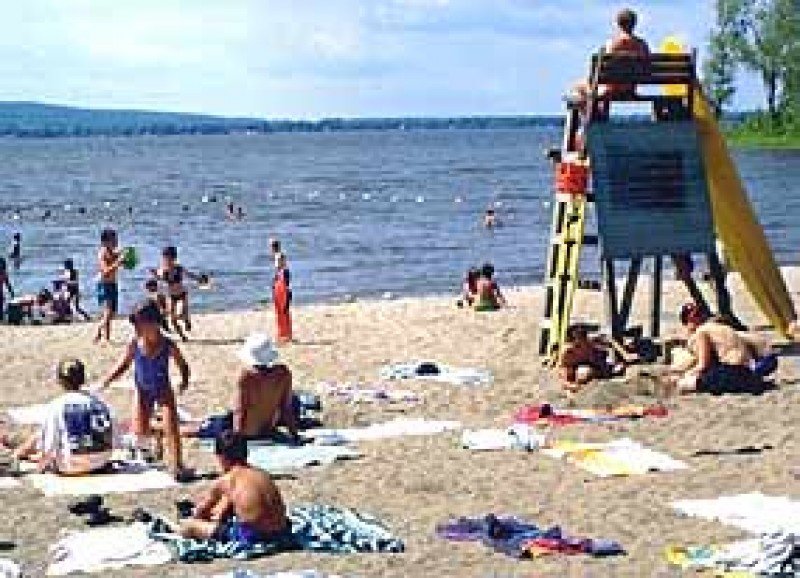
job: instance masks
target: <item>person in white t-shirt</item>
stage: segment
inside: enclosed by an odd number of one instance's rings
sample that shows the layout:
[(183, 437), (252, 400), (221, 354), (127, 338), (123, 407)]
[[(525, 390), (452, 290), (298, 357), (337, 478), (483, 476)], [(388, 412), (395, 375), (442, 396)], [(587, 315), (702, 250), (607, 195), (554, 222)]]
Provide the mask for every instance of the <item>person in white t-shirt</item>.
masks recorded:
[(17, 459), (30, 458), (39, 453), (38, 465), (39, 471), (51, 471), (64, 475), (84, 475), (104, 470), (109, 465), (113, 446), (113, 427), (111, 411), (105, 402), (92, 394), (80, 389), (85, 383), (85, 369), (83, 363), (75, 358), (60, 361), (57, 370), (57, 380), (66, 391), (48, 404), (40, 431), (35, 434), (15, 452)]

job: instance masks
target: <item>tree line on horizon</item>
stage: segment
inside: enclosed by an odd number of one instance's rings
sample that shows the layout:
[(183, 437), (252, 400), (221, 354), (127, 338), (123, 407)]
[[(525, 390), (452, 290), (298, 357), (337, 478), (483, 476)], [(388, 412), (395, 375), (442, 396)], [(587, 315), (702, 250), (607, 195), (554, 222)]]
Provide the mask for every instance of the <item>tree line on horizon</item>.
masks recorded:
[(742, 128), (756, 133), (800, 136), (800, 0), (715, 0), (715, 24), (709, 39), (708, 55), (703, 67), (703, 82), (706, 94), (720, 117), (727, 112), (736, 93), (738, 75), (744, 71), (756, 74), (764, 90), (765, 106), (763, 110), (747, 119)]
[(292, 132), (332, 132), (337, 131), (386, 130), (523, 128), (561, 125), (561, 117), (543, 116), (485, 116), (442, 118), (365, 118), (344, 119), (334, 118), (311, 121), (301, 120), (269, 120), (245, 118), (231, 118), (189, 114), (124, 110), (93, 110), (35, 103), (8, 103), (0, 103), (0, 137), (44, 138), (98, 136), (187, 135), (214, 135), (251, 133), (258, 134)]

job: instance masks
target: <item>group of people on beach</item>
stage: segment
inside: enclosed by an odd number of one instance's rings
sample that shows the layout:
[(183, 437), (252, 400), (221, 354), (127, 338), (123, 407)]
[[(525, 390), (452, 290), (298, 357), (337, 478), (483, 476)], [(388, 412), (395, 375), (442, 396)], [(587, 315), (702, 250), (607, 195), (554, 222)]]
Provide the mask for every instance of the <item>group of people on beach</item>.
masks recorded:
[(495, 270), (493, 264), (487, 263), (480, 268), (470, 268), (465, 276), (462, 288), (462, 294), (457, 303), (458, 307), (471, 309), (478, 312), (496, 311), (507, 306), (507, 302), (494, 278)]

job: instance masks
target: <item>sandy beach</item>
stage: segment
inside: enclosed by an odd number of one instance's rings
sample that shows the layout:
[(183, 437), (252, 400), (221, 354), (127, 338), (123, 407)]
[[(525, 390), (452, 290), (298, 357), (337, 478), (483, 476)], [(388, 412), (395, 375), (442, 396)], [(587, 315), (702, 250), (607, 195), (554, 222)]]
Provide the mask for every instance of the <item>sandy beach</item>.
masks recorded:
[[(760, 396), (696, 396), (667, 401), (668, 417), (559, 428), (551, 433), (558, 439), (603, 441), (626, 436), (688, 463), (689, 470), (618, 478), (597, 478), (565, 462), (522, 451), (476, 453), (460, 448), (460, 433), (360, 443), (363, 459), (297, 471), (294, 478), (277, 481), (289, 505), (320, 502), (356, 508), (379, 516), (406, 544), (405, 554), (344, 556), (300, 553), (283, 554), (250, 562), (218, 562), (208, 565), (171, 565), (114, 572), (115, 576), (209, 576), (238, 566), (260, 572), (311, 568), (347, 576), (533, 576), (550, 577), (671, 576), (680, 574), (667, 566), (663, 553), (665, 546), (725, 542), (744, 536), (735, 528), (678, 515), (669, 505), (670, 501), (758, 491), (800, 499), (800, 481), (792, 474), (800, 465), (799, 365), (790, 354), (782, 358), (777, 389)], [(301, 307), (294, 312), (297, 342), (280, 350), (294, 374), (296, 389), (311, 389), (320, 381), (378, 383), (378, 368), (387, 363), (421, 359), (491, 370), (495, 379), (489, 387), (467, 387), (410, 381), (396, 386), (419, 392), (421, 404), (351, 405), (323, 397), (326, 426), (366, 425), (402, 416), (460, 420), (466, 428), (505, 427), (521, 405), (545, 402), (567, 404), (555, 379), (541, 367), (535, 353), (542, 294), (536, 287), (508, 291), (510, 308), (494, 314), (476, 314), (455, 308), (453, 296)], [(46, 401), (58, 392), (51, 378), (55, 362), (64, 355), (84, 358), (94, 380), (114, 363), (130, 333), (126, 323), (116, 324), (114, 344), (98, 347), (92, 345), (93, 324), (50, 327), (0, 327), (1, 408)], [(608, 559), (556, 556), (530, 561), (517, 561), (492, 552), (478, 544), (445, 542), (434, 534), (435, 525), (455, 516), (480, 516), (492, 512), (519, 516), (544, 526), (557, 524), (570, 534), (619, 540), (628, 554)], [(193, 383), (180, 404), (200, 416), (226, 406), (239, 366), (233, 352), (250, 332), (273, 330), (272, 312), (258, 311), (197, 316), (191, 343), (181, 346), (194, 374)], [(27, 577), (44, 575), (49, 548), (63, 529), (82, 528), (82, 521), (66, 512), (67, 498), (45, 498), (26, 485), (19, 490), (0, 490), (0, 509), (4, 514), (0, 539), (16, 542), (17, 548), (5, 555), (22, 563)], [(136, 506), (173, 515), (175, 499), (198, 494), (203, 483), (168, 490), (107, 497), (108, 506), (124, 517)], [(592, 385), (572, 402), (581, 408), (597, 402), (652, 402), (656, 399), (633, 379), (630, 384)], [(575, 318), (601, 321), (601, 293), (586, 292), (578, 295)], [(666, 333), (676, 333), (675, 312), (686, 295), (670, 282), (665, 306)], [(732, 280), (735, 308), (747, 323), (764, 325), (737, 282)], [(766, 445), (773, 447), (756, 455), (692, 456), (698, 450), (723, 450)], [(188, 465), (211, 468), (211, 461), (196, 443), (188, 443)], [(107, 395), (122, 418), (129, 414), (129, 393), (113, 390)], [(787, 271), (789, 287), (799, 287), (800, 272)]]

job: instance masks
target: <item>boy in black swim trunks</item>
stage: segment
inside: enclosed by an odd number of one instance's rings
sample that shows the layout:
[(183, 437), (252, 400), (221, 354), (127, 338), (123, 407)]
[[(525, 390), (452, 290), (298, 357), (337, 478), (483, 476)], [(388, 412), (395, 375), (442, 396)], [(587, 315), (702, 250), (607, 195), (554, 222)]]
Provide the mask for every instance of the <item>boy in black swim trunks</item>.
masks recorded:
[(188, 340), (185, 332), (191, 332), (192, 327), (190, 315), (188, 290), (184, 282), (184, 278), (200, 281), (201, 277), (190, 272), (178, 262), (178, 254), (176, 246), (168, 246), (163, 249), (161, 266), (157, 269), (152, 271), (156, 277), (167, 285), (168, 293), (168, 316), (175, 331), (184, 342)]

